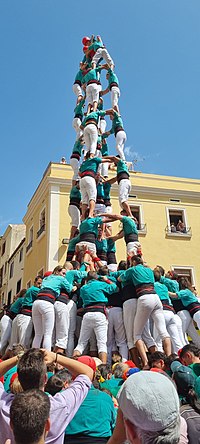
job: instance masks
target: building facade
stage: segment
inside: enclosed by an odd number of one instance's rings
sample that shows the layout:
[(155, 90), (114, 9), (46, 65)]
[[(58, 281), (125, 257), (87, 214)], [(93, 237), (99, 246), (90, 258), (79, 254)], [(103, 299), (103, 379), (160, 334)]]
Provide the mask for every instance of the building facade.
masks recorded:
[[(200, 232), (199, 228), (200, 214), (200, 180), (156, 175), (137, 172), (130, 172), (130, 177), (132, 188), (129, 201), (134, 215), (138, 221), (139, 236), (145, 261), (152, 267), (158, 264), (163, 266), (167, 270), (175, 270), (180, 275), (188, 276), (192, 284), (200, 290), (200, 271), (198, 259), (198, 253), (200, 245)], [(68, 214), (69, 196), (71, 187), (72, 171), (70, 166), (56, 163), (50, 163), (47, 168), (40, 183), (28, 205), (27, 211), (23, 219), (26, 226), (25, 257), (23, 287), (31, 285), (36, 275), (51, 270), (58, 264), (63, 264), (65, 261), (70, 230), (70, 218)], [(119, 214), (118, 193), (118, 184), (112, 186), (111, 198), (113, 210), (113, 214)], [(124, 240), (117, 240), (117, 259), (120, 260), (126, 257)], [(117, 222), (113, 222), (113, 235), (119, 230), (121, 225)], [(110, 177), (114, 176), (116, 172), (112, 171)]]
[(23, 248), (22, 243), (25, 242), (25, 234), (26, 228), (24, 224), (9, 224), (4, 234), (0, 239), (0, 305), (7, 304), (11, 303), (13, 299), (17, 292), (17, 283), (21, 278), (21, 284), (23, 279), (23, 266), (21, 263), (17, 264), (15, 256), (17, 251)]

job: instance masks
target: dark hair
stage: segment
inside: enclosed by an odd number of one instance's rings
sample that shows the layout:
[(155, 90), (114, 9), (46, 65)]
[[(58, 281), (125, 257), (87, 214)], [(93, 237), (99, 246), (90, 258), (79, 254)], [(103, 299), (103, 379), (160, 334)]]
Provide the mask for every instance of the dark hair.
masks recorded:
[(61, 391), (64, 387), (64, 381), (61, 381), (63, 380), (56, 375), (58, 374), (54, 375), (49, 378), (45, 387), (45, 391), (52, 395), (53, 396), (57, 393)]
[(16, 395), (13, 400), (10, 409), (10, 419), (11, 423), (16, 444), (32, 444), (36, 443), (40, 439), (44, 432), (45, 424), (49, 417), (50, 411), (50, 401), (48, 395), (43, 392), (39, 390), (30, 390), (32, 391), (23, 392)]
[(96, 272), (94, 271), (89, 271), (87, 276), (86, 281), (87, 282), (91, 280), (98, 280), (98, 276)]
[(113, 371), (114, 378), (122, 378), (125, 370), (126, 369), (123, 363), (118, 363), (115, 367)]
[(196, 357), (199, 357), (200, 355), (200, 349), (195, 346), (196, 345), (190, 344), (188, 344), (184, 346), (179, 354), (180, 359), (182, 359), (183, 358), (185, 353), (189, 352), (193, 353)]
[(102, 276), (107, 276), (109, 274), (109, 270), (107, 266), (108, 265), (103, 265), (105, 266), (100, 267), (98, 271), (98, 274)]
[(156, 268), (158, 268), (162, 276), (164, 276), (165, 272), (164, 268), (162, 266), (158, 265), (156, 265)]
[(108, 374), (112, 374), (112, 370), (111, 365), (107, 364), (100, 364), (98, 367), (98, 369), (102, 377), (106, 380), (108, 376)]
[(134, 261), (137, 265), (142, 264), (143, 264), (143, 262), (142, 258), (138, 255), (134, 255), (131, 259), (131, 263), (132, 262)]
[(178, 280), (179, 285), (180, 289), (181, 290), (186, 289), (190, 289), (191, 291), (191, 285), (188, 279), (184, 277), (179, 277)]
[(185, 397), (185, 400), (183, 397), (182, 403), (181, 401), (182, 405), (183, 405), (187, 403), (188, 404), (199, 414), (200, 414), (200, 400), (199, 400), (195, 391), (194, 388), (190, 387), (188, 387), (188, 392)]
[(161, 274), (159, 270), (156, 269), (153, 271), (154, 275), (155, 282), (159, 282), (161, 277)]
[(72, 381), (72, 375), (69, 371), (68, 369), (64, 368), (64, 369), (57, 371), (56, 374), (65, 384), (67, 382), (69, 385)]
[(166, 359), (166, 355), (162, 352), (158, 351), (155, 352), (148, 355), (148, 363), (150, 367), (153, 367), (153, 365), (156, 361), (163, 360), (165, 364)]
[(46, 371), (46, 366), (44, 362), (44, 351), (34, 348), (27, 350), (24, 354), (20, 359), (17, 367), (18, 377), (23, 390), (39, 389), (43, 388), (45, 379)]
[(165, 361), (165, 363), (166, 367), (170, 369), (172, 362), (177, 361), (179, 361), (179, 356), (175, 353), (170, 354), (172, 355), (166, 356)]
[(40, 279), (41, 279), (43, 280), (43, 276), (39, 275), (37, 275), (34, 280), (34, 282), (36, 282)]
[(72, 262), (71, 260), (72, 267), (73, 265), (73, 270), (76, 270), (80, 268), (80, 263), (78, 261), (74, 260)]
[(123, 260), (121, 260), (118, 265), (118, 270), (126, 270), (127, 268), (127, 261)]

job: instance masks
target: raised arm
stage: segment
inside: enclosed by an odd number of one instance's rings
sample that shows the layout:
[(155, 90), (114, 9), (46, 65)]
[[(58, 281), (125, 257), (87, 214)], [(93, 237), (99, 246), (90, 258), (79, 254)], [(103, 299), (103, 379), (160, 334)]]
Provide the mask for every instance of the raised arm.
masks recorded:
[(57, 363), (68, 369), (71, 374), (75, 377), (76, 377), (81, 374), (84, 375), (88, 376), (91, 381), (92, 381), (93, 377), (93, 370), (88, 366), (80, 362), (70, 358), (67, 358), (66, 356), (58, 354), (45, 350), (44, 351), (44, 358), (46, 365), (49, 365), (53, 363)]
[(7, 359), (4, 361), (0, 362), (0, 377), (1, 377), (9, 370), (16, 365), (17, 365), (19, 357), (18, 356), (14, 356), (14, 357)]

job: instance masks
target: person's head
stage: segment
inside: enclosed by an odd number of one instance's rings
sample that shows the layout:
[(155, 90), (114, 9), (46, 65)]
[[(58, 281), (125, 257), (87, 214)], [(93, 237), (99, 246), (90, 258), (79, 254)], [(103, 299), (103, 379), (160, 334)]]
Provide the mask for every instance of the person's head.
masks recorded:
[(39, 389), (43, 390), (46, 382), (46, 365), (44, 361), (44, 351), (34, 348), (27, 350), (19, 360), (17, 368), (18, 376), (19, 381), (24, 391), (34, 389)]
[(123, 385), (118, 395), (119, 408), (122, 410), (127, 437), (131, 444), (179, 444), (180, 434), (179, 398), (175, 387), (172, 381), (163, 374), (145, 371), (141, 371), (136, 373), (128, 378)]
[(112, 367), (114, 367), (113, 372), (114, 379), (115, 378), (122, 378), (125, 371), (128, 370), (129, 366), (127, 364), (120, 362), (122, 363), (117, 363)]
[(127, 261), (123, 260), (121, 260), (118, 265), (118, 271), (121, 270), (126, 270), (127, 268)]
[(132, 266), (136, 266), (142, 264), (143, 266), (143, 261), (141, 257), (137, 255), (134, 255), (131, 259), (131, 264)]
[(68, 271), (69, 270), (73, 270), (73, 267), (72, 262), (68, 261), (66, 261), (64, 265), (64, 268)]
[(66, 388), (71, 384), (72, 380), (72, 375), (69, 371), (68, 369), (64, 368), (63, 369), (58, 371), (56, 374), (63, 382), (64, 384), (64, 388)]
[(34, 282), (34, 286), (38, 288), (40, 288), (42, 284), (43, 277), (39, 275), (38, 274), (35, 278)]
[(59, 275), (65, 277), (66, 274), (66, 270), (63, 266), (59, 265), (55, 267), (53, 271), (54, 276), (55, 275)]
[(164, 268), (162, 266), (158, 265), (157, 264), (155, 268), (154, 269), (154, 270), (158, 270), (162, 276), (164, 276), (165, 272)]
[(148, 359), (148, 363), (151, 369), (152, 368), (158, 368), (164, 370), (165, 368), (166, 355), (162, 352), (156, 351), (156, 352), (149, 354)]
[(50, 422), (49, 418), (50, 412), (50, 401), (48, 395), (39, 390), (30, 390), (32, 391), (23, 392), (16, 395), (13, 400), (10, 409), (10, 424), (13, 431), (15, 442), (17, 444), (32, 444), (43, 443), (45, 442), (45, 438), (50, 428)]
[(195, 345), (191, 344), (186, 344), (182, 349), (179, 354), (179, 357), (182, 364), (187, 366), (191, 364), (200, 362), (200, 351)]
[(57, 393), (61, 391), (64, 387), (64, 383), (62, 379), (57, 376), (59, 375), (56, 374), (54, 375), (52, 375), (48, 380), (45, 386), (45, 392), (47, 392), (53, 396)]
[(186, 366), (182, 365), (180, 361), (174, 361), (171, 365), (171, 370), (173, 374), (173, 379), (176, 383), (177, 389), (179, 396), (183, 397), (187, 397), (188, 393), (189, 393), (190, 389), (194, 389), (195, 383), (195, 376), (191, 368)]
[(98, 280), (98, 274), (94, 271), (89, 271), (86, 279), (86, 282), (88, 282), (92, 280)]
[(109, 274), (109, 270), (107, 266), (108, 265), (103, 265), (105, 266), (100, 267), (98, 273), (99, 275), (103, 276), (107, 276)]
[(98, 367), (98, 371), (100, 372), (101, 376), (104, 380), (110, 379), (112, 375), (112, 370), (111, 365), (107, 364), (100, 364)]
[(161, 274), (159, 270), (158, 269), (154, 269), (154, 276), (155, 282), (159, 282), (161, 277)]
[(78, 261), (75, 260), (71, 261), (71, 263), (74, 271), (75, 270), (79, 270), (80, 268), (80, 263)]
[(179, 285), (180, 290), (189, 289), (191, 289), (191, 285), (188, 279), (184, 277), (181, 277), (178, 279)]

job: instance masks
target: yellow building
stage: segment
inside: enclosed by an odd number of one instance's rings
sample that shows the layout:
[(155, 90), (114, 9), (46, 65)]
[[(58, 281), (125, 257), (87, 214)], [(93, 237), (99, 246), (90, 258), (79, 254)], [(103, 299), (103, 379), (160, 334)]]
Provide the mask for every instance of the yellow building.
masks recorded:
[[(187, 275), (200, 292), (200, 269), (199, 264), (200, 232), (199, 228), (200, 214), (200, 180), (130, 172), (130, 177), (132, 185), (132, 189), (129, 200), (133, 213), (138, 219), (139, 236), (144, 257), (148, 264), (152, 267), (156, 264), (162, 265), (166, 270), (170, 269), (175, 270), (180, 275)], [(70, 165), (50, 163), (47, 168), (40, 183), (28, 205), (27, 212), (23, 219), (26, 226), (26, 254), (24, 266), (24, 279), (23, 286), (31, 285), (36, 274), (51, 270), (58, 264), (63, 264), (66, 257), (67, 245), (61, 243), (69, 238), (70, 226), (70, 218), (68, 214), (69, 195), (71, 186), (72, 172)], [(117, 184), (112, 187), (111, 194), (114, 214), (119, 214), (118, 193), (118, 188)], [(118, 240), (117, 245), (117, 260), (125, 259), (125, 245), (123, 240)], [(114, 222), (113, 227), (113, 234), (119, 230), (119, 222)], [(180, 219), (183, 226), (183, 231), (175, 231)], [(111, 177), (116, 173), (112, 172)]]

